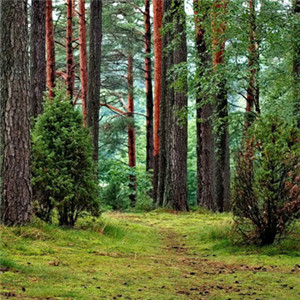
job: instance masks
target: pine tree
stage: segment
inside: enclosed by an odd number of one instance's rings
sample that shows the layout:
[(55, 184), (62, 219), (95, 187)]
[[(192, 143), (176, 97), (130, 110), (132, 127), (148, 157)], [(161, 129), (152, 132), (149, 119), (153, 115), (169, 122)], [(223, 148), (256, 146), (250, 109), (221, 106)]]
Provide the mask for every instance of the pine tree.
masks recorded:
[(256, 24), (256, 10), (255, 12), (256, 4), (256, 0), (249, 0), (249, 38), (248, 61), (248, 71), (249, 75), (247, 93), (246, 119), (245, 122), (245, 131), (251, 124), (251, 120), (253, 119), (254, 109), (258, 113), (260, 112), (259, 101), (259, 88), (258, 83), (259, 59), (259, 47), (257, 39)]
[(9, 1), (1, 1), (1, 19), (0, 52), (1, 58), (0, 63), (1, 77), (0, 75), (1, 120), (1, 183), (1, 218), (3, 223), (10, 225), (24, 224), (30, 221), (31, 213), (31, 197), (30, 170), (30, 113), (28, 77), (28, 46), (27, 1), (23, 0), (11, 0)]
[(46, 57), (45, 59), (46, 51), (45, 47), (46, 33), (46, 0), (32, 0), (31, 11), (31, 29), (30, 38), (31, 36), (30, 45), (30, 91), (31, 113), (35, 118), (42, 112), (42, 108), (43, 94), (46, 89)]
[(83, 121), (84, 127), (86, 124), (86, 101), (87, 97), (88, 77), (88, 68), (87, 70), (88, 64), (87, 52), (86, 37), (86, 30), (85, 9), (85, 0), (79, 0), (79, 36), (80, 58), (80, 67), (81, 89), (81, 97), (82, 107), (83, 117)]
[(67, 92), (69, 95), (72, 102), (72, 100), (74, 95), (75, 73), (75, 67), (73, 51), (73, 5), (72, 0), (67, 0), (67, 20), (66, 41), (66, 76)]
[[(185, 34), (186, 24), (184, 6), (184, 1), (166, 1), (164, 4), (165, 22), (164, 26), (172, 24), (174, 27), (174, 33), (170, 32), (165, 32), (163, 39), (163, 50), (173, 45), (166, 54), (165, 61), (162, 65), (162, 92), (161, 96), (160, 119), (161, 120), (160, 127), (161, 133), (160, 137), (159, 178), (158, 203), (160, 205), (168, 206), (179, 211), (184, 211), (188, 210), (187, 197), (187, 121), (186, 117), (187, 101), (187, 56), (186, 33)], [(170, 73), (173, 67), (176, 66), (174, 77), (171, 82)]]
[(144, 24), (145, 28), (144, 44), (145, 52), (145, 79), (146, 101), (146, 116), (147, 114), (146, 127), (146, 170), (148, 171), (153, 170), (154, 166), (153, 158), (153, 102), (152, 79), (152, 74), (151, 51), (151, 30), (150, 7), (150, 0), (145, 0)]
[(46, 80), (47, 87), (50, 99), (51, 98), (53, 98), (54, 94), (53, 89), (55, 86), (56, 73), (55, 60), (55, 53), (54, 36), (54, 32), (52, 14), (52, 0), (46, 0), (46, 51), (47, 55), (46, 74), (47, 75)]
[(153, 186), (153, 195), (154, 201), (157, 201), (158, 183), (159, 161), (159, 139), (160, 131), (159, 127), (160, 121), (160, 110), (161, 88), (161, 80), (162, 58), (162, 40), (161, 33), (163, 17), (163, 0), (153, 1), (153, 12), (154, 42), (154, 53), (155, 57), (154, 68), (154, 148), (153, 152), (154, 158), (154, 163)]
[(102, 30), (102, 1), (98, 0), (91, 0), (90, 9), (90, 34), (89, 55), (88, 78), (89, 78), (88, 85), (87, 108), (87, 125), (91, 131), (93, 146), (93, 158), (96, 163), (98, 163), (99, 135), (99, 115), (100, 93), (100, 84), (101, 62), (101, 52)]
[(211, 10), (210, 7), (211, 5), (209, 1), (198, 0), (194, 0), (195, 25), (196, 29), (197, 65), (197, 80), (196, 113), (197, 139), (197, 204), (212, 210), (215, 209), (213, 185), (214, 153), (214, 142), (212, 118), (213, 118), (213, 104), (211, 98), (205, 92), (203, 88), (203, 81), (211, 67), (211, 56), (209, 52), (209, 48), (206, 41), (206, 33), (205, 22), (208, 17)]
[(213, 67), (216, 89), (215, 102), (216, 100), (216, 107), (215, 116), (216, 120), (215, 124), (216, 130), (215, 140), (216, 158), (215, 163), (214, 186), (217, 210), (221, 212), (229, 210), (230, 202), (230, 176), (229, 153), (229, 143), (228, 120), (228, 107), (226, 83), (226, 79), (224, 74), (225, 64), (225, 36), (226, 24), (223, 17), (226, 15), (226, 10), (227, 0), (214, 0), (213, 11), (213, 59)]
[[(161, 90), (160, 105), (159, 128), (159, 160), (158, 183), (156, 202), (157, 206), (164, 206), (164, 197), (166, 186), (168, 162), (168, 135), (167, 131), (168, 125), (168, 104), (171, 100), (173, 93), (172, 87), (171, 87), (167, 77), (168, 71), (174, 63), (173, 62), (173, 55), (171, 51), (167, 53), (166, 49), (167, 49), (172, 40), (171, 33), (168, 32), (168, 34), (164, 33), (162, 39), (162, 52), (163, 54), (161, 68)], [(166, 0), (163, 4), (163, 28), (166, 28), (167, 25), (172, 22), (172, 20), (170, 12), (172, 8), (172, 0)]]
[(136, 200), (136, 177), (135, 173), (136, 161), (136, 148), (135, 144), (136, 140), (135, 135), (134, 112), (134, 96), (133, 61), (133, 57), (131, 53), (128, 53), (128, 73), (127, 77), (128, 89), (128, 116), (130, 119), (128, 126), (128, 166), (132, 169), (132, 173), (129, 177), (129, 183), (131, 190), (130, 201), (131, 199), (131, 206), (134, 207)]

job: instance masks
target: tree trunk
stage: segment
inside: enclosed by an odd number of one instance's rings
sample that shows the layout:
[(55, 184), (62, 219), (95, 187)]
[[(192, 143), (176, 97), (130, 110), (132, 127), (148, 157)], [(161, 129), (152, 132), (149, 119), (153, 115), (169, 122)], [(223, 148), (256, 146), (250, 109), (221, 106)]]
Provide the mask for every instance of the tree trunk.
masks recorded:
[(85, 10), (85, 0), (79, 0), (79, 35), (80, 57), (80, 66), (81, 88), (81, 99), (82, 103), (83, 121), (84, 126), (86, 126), (86, 101), (87, 97), (88, 77), (88, 68), (87, 70), (88, 64), (87, 52), (86, 37), (86, 31)]
[(225, 40), (224, 36), (226, 28), (224, 17), (226, 13), (226, 0), (217, 0), (214, 2), (213, 25), (213, 67), (215, 75), (216, 97), (216, 130), (215, 145), (216, 149), (215, 153), (216, 157), (215, 166), (215, 175), (214, 177), (216, 204), (218, 212), (228, 211), (230, 208), (230, 176), (229, 153), (229, 144), (227, 96), (226, 83), (226, 79), (224, 70), (225, 66)]
[(74, 65), (73, 44), (73, 23), (72, 25), (73, 17), (73, 9), (72, 0), (67, 0), (67, 20), (66, 41), (66, 70), (67, 80), (66, 78), (67, 90), (68, 94), (70, 97), (71, 101), (72, 101), (74, 93), (75, 74), (74, 70), (75, 64)]
[(172, 208), (178, 211), (184, 211), (188, 210), (187, 197), (187, 121), (185, 117), (187, 106), (187, 73), (186, 66), (183, 67), (184, 73), (176, 74), (175, 82), (179, 81), (176, 88), (171, 86), (172, 82), (168, 79), (168, 73), (174, 65), (185, 64), (187, 60), (187, 48), (186, 44), (184, 2), (181, 0), (170, 1), (164, 2), (164, 11), (166, 14), (165, 22), (167, 24), (171, 22), (175, 24), (175, 29), (174, 33), (168, 32), (163, 38), (163, 45), (165, 49), (176, 39), (177, 43), (175, 49), (171, 49), (167, 54), (162, 65), (162, 84), (161, 105), (160, 110), (161, 114), (160, 133), (159, 186), (159, 203)]
[(197, 205), (213, 210), (215, 209), (213, 194), (213, 179), (214, 157), (214, 141), (212, 121), (213, 111), (213, 107), (211, 99), (209, 99), (208, 95), (203, 95), (201, 80), (209, 70), (211, 58), (208, 51), (205, 39), (205, 34), (204, 23), (209, 11), (210, 3), (199, 0), (194, 0), (195, 25), (196, 31), (196, 43), (198, 63), (197, 68), (197, 95), (196, 102), (197, 150)]
[(294, 41), (293, 45), (294, 49), (293, 72), (294, 82), (293, 84), (294, 88), (294, 92), (295, 114), (299, 130), (300, 128), (300, 0), (294, 0), (293, 7), (293, 13), (295, 18), (294, 33)]
[(154, 168), (153, 163), (153, 158), (154, 160), (153, 153), (153, 100), (152, 81), (152, 77), (151, 54), (151, 30), (150, 7), (150, 0), (145, 0), (144, 24), (145, 28), (144, 44), (145, 50), (145, 78), (146, 100), (147, 113), (146, 128), (146, 169), (148, 172)]
[(53, 98), (54, 96), (54, 92), (53, 90), (55, 86), (56, 69), (55, 68), (55, 51), (54, 36), (54, 32), (52, 14), (52, 0), (46, 0), (46, 43), (47, 61), (46, 68), (47, 68), (46, 72), (47, 78), (46, 80), (49, 98)]
[(46, 33), (46, 0), (32, 0), (31, 11), (31, 30), (30, 61), (30, 91), (31, 113), (32, 116), (35, 117), (42, 113), (43, 94), (46, 89), (46, 57), (45, 59), (46, 51), (45, 47)]
[(159, 162), (159, 138), (160, 110), (161, 85), (162, 53), (162, 39), (160, 31), (162, 27), (163, 11), (163, 0), (157, 0), (153, 2), (153, 11), (154, 19), (153, 17), (154, 37), (154, 58), (155, 62), (154, 67), (154, 125), (154, 147), (153, 151), (154, 159), (153, 190), (153, 195), (154, 201), (157, 201), (158, 180)]
[[(134, 102), (133, 67), (133, 56), (130, 54), (128, 54), (128, 110), (128, 116), (130, 120), (128, 127), (128, 150), (129, 166), (135, 173), (136, 163), (135, 140), (135, 136), (134, 113)], [(134, 208), (136, 201), (136, 175), (132, 174), (129, 177), (131, 193), (130, 197), (131, 205)]]
[[(164, 56), (162, 60), (161, 69), (161, 88), (159, 124), (159, 151), (158, 184), (156, 199), (157, 206), (163, 206), (167, 176), (168, 160), (167, 162), (168, 150), (168, 121), (169, 104), (174, 94), (171, 86), (167, 79), (167, 74), (168, 70), (173, 64), (173, 54), (170, 50), (168, 53), (163, 53)], [(163, 13), (165, 17), (163, 23), (163, 27), (172, 21), (169, 13), (171, 9), (172, 5), (172, 0), (166, 0), (163, 4)], [(171, 34), (164, 34), (162, 40), (162, 49), (166, 49), (171, 42), (172, 41)], [(157, 115), (157, 111), (155, 114)]]
[(259, 102), (259, 89), (257, 79), (259, 68), (259, 52), (258, 43), (256, 35), (256, 16), (255, 12), (256, 0), (249, 0), (249, 42), (248, 59), (248, 63), (249, 81), (247, 91), (246, 119), (244, 129), (245, 127), (245, 132), (251, 124), (254, 118), (254, 107), (257, 113), (261, 112), (260, 111)]
[(102, 27), (102, 1), (98, 0), (91, 0), (90, 9), (90, 30), (89, 34), (90, 38), (89, 53), (88, 78), (89, 78), (88, 83), (87, 111), (87, 125), (90, 129), (92, 137), (93, 149), (93, 159), (98, 167), (98, 153), (99, 145), (98, 147), (99, 137), (99, 114), (100, 92), (101, 56)]
[(187, 121), (188, 123), (186, 114), (188, 101), (187, 92), (187, 59), (186, 28), (186, 18), (184, 10), (184, 0), (175, 0), (173, 5), (175, 25), (175, 31), (178, 36), (176, 36), (178, 43), (174, 51), (174, 65), (184, 64), (182, 73), (177, 76), (176, 80), (180, 81), (180, 89), (175, 88), (174, 95), (174, 102), (171, 108), (172, 117), (170, 119), (172, 123), (171, 131), (170, 168), (170, 196), (169, 203), (171, 204), (172, 208), (178, 211), (188, 211), (187, 192)]
[[(76, 16), (76, 0), (72, 0), (72, 17), (75, 18)], [(81, 0), (77, 0), (79, 1)]]
[(1, 54), (0, 67), (1, 72), (0, 79), (1, 89), (0, 93), (1, 101), (1, 140), (0, 142), (2, 150), (1, 164), (1, 216), (3, 224), (14, 225), (23, 224), (29, 222), (32, 210), (31, 205), (30, 163), (30, 111), (28, 78), (28, 49), (27, 45), (28, 35), (27, 12), (27, 0), (11, 0), (1, 2), (1, 11), (0, 56)]

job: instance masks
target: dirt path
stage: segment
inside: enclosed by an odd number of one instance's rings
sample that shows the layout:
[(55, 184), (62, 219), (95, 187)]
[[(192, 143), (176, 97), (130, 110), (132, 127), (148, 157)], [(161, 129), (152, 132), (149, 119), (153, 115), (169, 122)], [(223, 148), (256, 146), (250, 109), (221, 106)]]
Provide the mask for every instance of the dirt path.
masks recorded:
[[(164, 256), (169, 258), (173, 265), (179, 266), (182, 270), (182, 276), (186, 278), (186, 286), (181, 286), (176, 289), (178, 295), (185, 295), (187, 299), (215, 299), (215, 295), (221, 293), (223, 299), (263, 299), (256, 295), (263, 290), (262, 284), (258, 282), (253, 286), (244, 286), (240, 278), (239, 274), (249, 273), (249, 276), (261, 272), (276, 272), (276, 268), (269, 270), (262, 266), (256, 266), (229, 264), (219, 261), (214, 254), (201, 254), (191, 251), (192, 250), (185, 242), (185, 236), (180, 235), (169, 228), (160, 229), (165, 252)], [(230, 285), (225, 278), (230, 278), (232, 282)], [(197, 278), (202, 278), (198, 282)], [(232, 293), (235, 296), (232, 298)]]
[[(177, 293), (182, 295), (186, 295), (188, 299), (206, 299), (210, 297), (210, 295), (214, 294), (215, 289), (222, 290), (226, 293), (234, 291), (234, 287), (225, 285), (222, 278), (220, 281), (217, 277), (221, 274), (233, 274), (237, 271), (236, 267), (228, 265), (205, 258), (207, 255), (200, 257), (195, 252), (193, 256), (188, 252), (188, 247), (185, 243), (184, 238), (170, 229), (165, 229), (160, 231), (163, 237), (163, 244), (165, 244), (166, 257), (170, 257), (175, 265), (182, 267), (183, 275), (187, 280), (191, 278), (191, 288), (188, 284), (184, 289), (182, 287), (178, 288)], [(205, 278), (209, 281), (213, 278), (215, 278), (216, 285), (195, 283), (195, 278), (198, 277)], [(236, 288), (235, 291), (240, 292), (240, 288)]]

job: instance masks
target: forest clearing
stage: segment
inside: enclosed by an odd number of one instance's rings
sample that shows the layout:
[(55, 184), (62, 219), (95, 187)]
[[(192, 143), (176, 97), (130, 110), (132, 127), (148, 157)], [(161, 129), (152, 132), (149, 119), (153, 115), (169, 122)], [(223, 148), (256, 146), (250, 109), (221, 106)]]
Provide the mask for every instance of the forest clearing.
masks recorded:
[(188, 299), (280, 299), (296, 300), (300, 298), (300, 0), (0, 0), (0, 225), (1, 237), (0, 274), (0, 299), (146, 299), (159, 300)]
[[(267, 246), (262, 248), (253, 246), (235, 246), (231, 241), (232, 216), (228, 214), (217, 214), (198, 212), (188, 213), (154, 212), (147, 213), (108, 213), (95, 220), (88, 218), (80, 219), (74, 229), (67, 229), (45, 224), (37, 220), (30, 226), (11, 228), (1, 228), (4, 254), (1, 259), (1, 299), (20, 299), (193, 299), (300, 299), (300, 285), (299, 244), (293, 235), (279, 245)], [(295, 235), (300, 235), (299, 223)]]

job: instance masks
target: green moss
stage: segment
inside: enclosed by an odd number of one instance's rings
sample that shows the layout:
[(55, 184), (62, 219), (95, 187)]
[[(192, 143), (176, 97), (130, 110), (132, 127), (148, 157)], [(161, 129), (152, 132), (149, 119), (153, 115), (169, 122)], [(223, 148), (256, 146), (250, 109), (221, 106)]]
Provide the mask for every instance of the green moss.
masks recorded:
[(10, 269), (17, 269), (21, 267), (13, 261), (13, 260), (5, 258), (6, 257), (0, 257), (0, 266), (1, 270)]
[(228, 214), (214, 214), (196, 211), (191, 213), (176, 214), (164, 211), (156, 211), (148, 213), (108, 213), (99, 218), (86, 217), (79, 220), (75, 228), (61, 228), (36, 220), (30, 226), (20, 227), (1, 227), (3, 258), (0, 262), (7, 268), (2, 268), (0, 295), (8, 295), (12, 298), (19, 298), (91, 299), (119, 299), (197, 299), (201, 298), (212, 299), (255, 299), (297, 299), (300, 293), (299, 272), (299, 226), (294, 235), (278, 245), (261, 248), (233, 244), (234, 238), (231, 230), (232, 216)]

